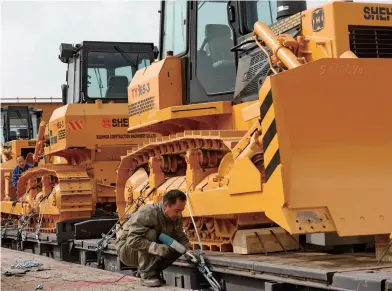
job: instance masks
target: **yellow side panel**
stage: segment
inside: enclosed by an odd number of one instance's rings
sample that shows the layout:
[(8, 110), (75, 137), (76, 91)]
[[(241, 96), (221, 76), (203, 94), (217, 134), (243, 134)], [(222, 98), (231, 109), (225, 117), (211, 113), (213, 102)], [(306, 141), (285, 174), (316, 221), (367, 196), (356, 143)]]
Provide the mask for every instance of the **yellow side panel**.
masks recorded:
[(13, 201), (1, 201), (1, 212), (4, 213), (16, 215), (20, 215), (22, 214), (22, 210), (21, 203), (17, 203), (13, 208), (12, 204), (15, 202)]
[(155, 111), (164, 109), (169, 107), (182, 105), (182, 80), (181, 59), (174, 57), (168, 57), (161, 61), (156, 62), (141, 70), (137, 71), (128, 89), (128, 108), (129, 122), (130, 126), (135, 126), (141, 123), (143, 119), (148, 118), (149, 114), (154, 113)]
[(235, 104), (232, 108), (233, 114), (232, 113), (233, 119), (233, 129), (238, 130), (247, 130), (251, 128), (253, 124), (258, 120), (256, 119), (247, 119), (255, 116), (254, 115), (255, 106), (258, 107), (257, 110), (258, 115), (257, 116), (258, 118), (260, 108), (258, 100), (255, 100), (255, 101), (243, 103), (236, 105)]
[[(230, 171), (230, 175), (229, 192), (231, 195), (236, 194), (259, 192), (262, 190), (262, 181), (261, 174), (258, 170), (253, 164), (250, 159), (246, 158), (239, 158), (235, 163)], [(246, 172), (246, 175), (243, 174)]]
[[(325, 56), (338, 57), (347, 50), (350, 50), (349, 37), (349, 25), (360, 26), (367, 26), (392, 27), (392, 4), (378, 3), (356, 3), (348, 2), (348, 3), (336, 1), (337, 2), (329, 3), (308, 10), (302, 14), (302, 32), (310, 41), (305, 50), (312, 50), (312, 55), (306, 55), (308, 60), (313, 60)], [(386, 36), (379, 36), (380, 41), (388, 41), (387, 37), (388, 33), (386, 31)], [(312, 27), (316, 19), (318, 21), (316, 27)], [(325, 41), (324, 45), (319, 41)]]
[(72, 147), (85, 148), (94, 148), (98, 145), (116, 145), (120, 144), (129, 146), (138, 144), (149, 138), (158, 136), (153, 133), (143, 133), (131, 134), (127, 133), (128, 125), (127, 109), (125, 104), (112, 104), (70, 104), (55, 110), (50, 120), (49, 125), (50, 147), (46, 149), (46, 153)]
[(22, 149), (34, 149), (36, 145), (36, 140), (14, 140), (10, 142), (13, 156), (14, 159), (16, 159), (16, 157), (22, 153)]

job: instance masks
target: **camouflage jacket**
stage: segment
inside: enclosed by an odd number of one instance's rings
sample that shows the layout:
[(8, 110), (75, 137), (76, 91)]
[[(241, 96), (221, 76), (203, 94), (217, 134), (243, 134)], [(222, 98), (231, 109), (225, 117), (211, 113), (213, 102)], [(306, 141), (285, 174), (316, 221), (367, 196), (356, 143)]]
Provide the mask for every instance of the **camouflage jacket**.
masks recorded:
[(183, 229), (183, 221), (182, 217), (177, 218), (177, 220), (173, 221), (168, 217), (164, 211), (162, 202), (159, 203), (147, 204), (131, 215), (130, 219), (124, 224), (122, 234), (116, 239), (116, 246), (117, 252), (126, 242), (131, 249), (141, 251), (147, 251), (151, 243), (145, 236), (146, 232), (150, 229), (154, 229), (157, 233), (157, 238), (161, 232), (170, 236), (185, 246), (189, 245), (189, 241)]

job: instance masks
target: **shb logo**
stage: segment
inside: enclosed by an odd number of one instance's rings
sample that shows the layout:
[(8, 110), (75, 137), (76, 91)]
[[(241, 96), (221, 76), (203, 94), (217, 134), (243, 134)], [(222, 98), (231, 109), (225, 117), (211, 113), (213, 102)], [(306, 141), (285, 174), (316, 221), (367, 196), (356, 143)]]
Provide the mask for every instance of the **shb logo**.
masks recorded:
[(324, 27), (324, 12), (322, 8), (317, 8), (319, 9), (314, 10), (312, 14), (312, 23), (313, 31), (316, 32), (321, 31)]

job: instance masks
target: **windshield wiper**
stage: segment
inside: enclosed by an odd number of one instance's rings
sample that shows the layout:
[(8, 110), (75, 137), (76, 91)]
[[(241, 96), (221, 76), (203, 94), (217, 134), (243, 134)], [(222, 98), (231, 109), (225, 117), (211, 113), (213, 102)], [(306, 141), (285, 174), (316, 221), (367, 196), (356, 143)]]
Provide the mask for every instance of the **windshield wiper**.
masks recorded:
[(25, 127), (26, 125), (27, 127), (27, 124), (26, 119), (22, 118), (21, 113), (19, 111), (15, 111), (17, 116), (20, 122), (21, 121)]
[(114, 47), (121, 55), (130, 65), (132, 67), (137, 69), (137, 67), (132, 61), (126, 53), (119, 47), (115, 45), (114, 46)]
[[(96, 76), (98, 84), (100, 91), (101, 98), (103, 98), (102, 92), (103, 84), (100, 74), (99, 68), (94, 68), (94, 72)], [(97, 73), (98, 70), (98, 75)]]

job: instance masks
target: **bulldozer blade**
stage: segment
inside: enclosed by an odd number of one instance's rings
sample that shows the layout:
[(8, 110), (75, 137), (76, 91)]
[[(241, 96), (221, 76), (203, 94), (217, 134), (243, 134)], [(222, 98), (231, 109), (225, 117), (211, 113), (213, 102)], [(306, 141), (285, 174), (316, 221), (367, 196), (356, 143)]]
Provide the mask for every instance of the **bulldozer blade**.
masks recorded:
[(262, 108), (261, 125), (264, 136), (263, 142), (266, 173), (266, 182), (263, 188), (265, 215), (293, 234), (335, 231), (341, 236), (383, 234), (392, 232), (392, 66), (392, 59), (359, 59), (321, 59), (270, 77), (272, 102), (268, 108)]

